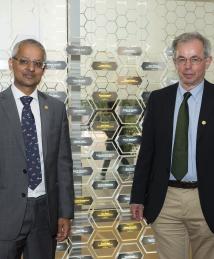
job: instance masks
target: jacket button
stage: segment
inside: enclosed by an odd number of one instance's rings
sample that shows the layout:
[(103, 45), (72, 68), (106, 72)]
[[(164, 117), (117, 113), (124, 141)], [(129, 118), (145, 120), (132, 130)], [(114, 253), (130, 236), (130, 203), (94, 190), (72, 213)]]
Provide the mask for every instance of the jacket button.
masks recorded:
[(27, 170), (25, 169), (23, 169), (23, 173), (26, 174), (27, 172)]
[(21, 195), (23, 198), (27, 196), (25, 195), (27, 194), (23, 193)]

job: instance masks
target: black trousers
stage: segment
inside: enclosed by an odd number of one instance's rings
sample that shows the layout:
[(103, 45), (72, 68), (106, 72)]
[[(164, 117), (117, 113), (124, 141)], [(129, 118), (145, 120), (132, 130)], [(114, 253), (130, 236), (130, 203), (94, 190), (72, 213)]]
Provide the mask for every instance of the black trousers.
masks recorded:
[(15, 240), (9, 241), (0, 241), (0, 259), (21, 259), (22, 254), (24, 259), (55, 259), (56, 241), (54, 236), (50, 232), (49, 226), (48, 217), (47, 203), (46, 196), (36, 198), (28, 198), (26, 210), (24, 219), (22, 227), (20, 232), (18, 236)]

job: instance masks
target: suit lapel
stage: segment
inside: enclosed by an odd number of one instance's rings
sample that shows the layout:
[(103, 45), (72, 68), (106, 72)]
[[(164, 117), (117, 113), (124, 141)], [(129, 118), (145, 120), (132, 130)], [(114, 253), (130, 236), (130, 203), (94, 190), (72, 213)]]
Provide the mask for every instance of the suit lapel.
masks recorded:
[(14, 97), (11, 90), (11, 87), (7, 88), (2, 94), (1, 98), (0, 105), (2, 105), (3, 111), (4, 109), (5, 114), (8, 118), (8, 119), (17, 141), (25, 157), (25, 148), (24, 143), (21, 126), (20, 120), (17, 108)]
[(38, 91), (39, 104), (40, 108), (41, 123), (42, 137), (43, 154), (44, 160), (45, 161), (47, 153), (47, 140), (48, 136), (49, 118), (49, 107), (47, 98), (42, 92)]
[(214, 86), (209, 83), (209, 82), (205, 80), (204, 87), (204, 89), (202, 99), (200, 112), (199, 117), (197, 135), (197, 145), (205, 132), (206, 128), (206, 126), (205, 126), (208, 121), (209, 124), (210, 112), (214, 111), (214, 98), (213, 91), (210, 91)]
[(176, 97), (178, 84), (176, 82), (176, 84), (170, 87), (168, 93), (167, 91), (166, 99), (164, 103), (165, 107), (165, 122), (161, 122), (165, 124), (165, 135), (168, 139), (168, 141), (167, 142), (170, 149), (170, 160), (171, 158), (172, 138), (173, 134), (173, 127), (174, 113)]

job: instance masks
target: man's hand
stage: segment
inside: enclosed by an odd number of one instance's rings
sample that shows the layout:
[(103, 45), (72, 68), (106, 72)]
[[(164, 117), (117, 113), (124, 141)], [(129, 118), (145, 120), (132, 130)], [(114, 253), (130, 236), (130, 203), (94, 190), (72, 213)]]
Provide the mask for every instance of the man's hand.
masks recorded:
[(71, 223), (70, 219), (64, 218), (59, 218), (58, 221), (58, 231), (56, 239), (59, 242), (61, 242), (68, 238), (69, 235), (71, 230)]
[(143, 212), (144, 206), (141, 204), (131, 204), (130, 207), (131, 212), (133, 219), (137, 220), (139, 221), (143, 219)]

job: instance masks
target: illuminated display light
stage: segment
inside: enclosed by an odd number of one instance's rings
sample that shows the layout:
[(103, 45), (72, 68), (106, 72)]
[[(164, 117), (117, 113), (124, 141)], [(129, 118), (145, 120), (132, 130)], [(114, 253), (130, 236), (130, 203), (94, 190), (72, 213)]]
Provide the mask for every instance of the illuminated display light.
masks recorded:
[(117, 81), (119, 85), (139, 85), (143, 82), (142, 81), (141, 77), (133, 76), (134, 77), (128, 76), (129, 77), (125, 76), (119, 76)]
[(115, 62), (99, 62), (95, 61), (94, 63), (93, 61), (92, 68), (95, 70), (102, 70), (113, 71), (117, 69), (117, 63)]

